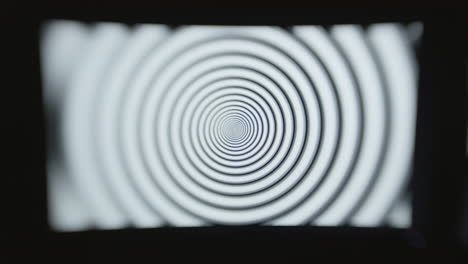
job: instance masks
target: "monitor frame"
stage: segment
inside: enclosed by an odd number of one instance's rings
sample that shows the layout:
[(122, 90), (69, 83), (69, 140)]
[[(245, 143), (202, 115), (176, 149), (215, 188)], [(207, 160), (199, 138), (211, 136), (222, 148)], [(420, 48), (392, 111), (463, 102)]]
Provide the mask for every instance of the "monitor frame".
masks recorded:
[[(450, 9), (313, 9), (205, 9), (197, 8), (189, 10), (169, 9), (137, 10), (133, 12), (115, 7), (109, 10), (82, 7), (74, 9), (70, 8), (45, 9), (29, 19), (30, 39), (27, 45), (32, 52), (32, 81), (21, 93), (23, 107), (20, 112), (26, 123), (21, 129), (30, 151), (22, 160), (20, 175), (14, 183), (26, 194), (17, 203), (25, 207), (17, 214), (18, 220), (13, 226), (13, 232), (22, 237), (32, 236), (56, 246), (66, 243), (85, 242), (96, 246), (104, 240), (112, 244), (120, 243), (130, 246), (136, 241), (172, 242), (234, 240), (247, 242), (258, 241), (305, 241), (321, 248), (334, 247), (381, 247), (385, 246), (404, 247), (420, 247), (446, 245), (459, 245), (460, 209), (466, 172), (466, 123), (467, 117), (466, 72), (466, 37), (459, 35), (463, 32), (461, 12)], [(39, 45), (39, 28), (41, 23), (52, 19), (76, 20), (89, 23), (96, 22), (119, 22), (127, 24), (150, 23), (173, 25), (187, 24), (206, 25), (277, 25), (281, 26), (298, 25), (370, 24), (388, 22), (409, 22), (420, 21), (424, 23), (424, 30), (419, 53), (420, 70), (417, 109), (417, 120), (413, 175), (411, 182), (414, 190), (413, 207), (413, 223), (410, 229), (341, 227), (262, 227), (258, 226), (238, 227), (219, 226), (215, 227), (134, 229), (114, 230), (95, 230), (63, 233), (53, 231), (47, 223), (46, 135), (45, 116), (42, 103)]]

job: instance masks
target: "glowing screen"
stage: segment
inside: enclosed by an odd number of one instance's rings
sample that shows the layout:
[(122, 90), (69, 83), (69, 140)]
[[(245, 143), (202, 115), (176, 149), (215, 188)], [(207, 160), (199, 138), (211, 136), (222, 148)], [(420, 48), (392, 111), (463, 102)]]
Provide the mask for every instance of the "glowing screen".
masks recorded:
[(317, 26), (187, 26), (169, 27), (164, 25), (104, 23), (89, 24), (71, 21), (50, 21), (43, 25), (41, 33), (41, 62), (43, 74), (44, 100), (48, 124), (48, 185), (50, 226), (61, 231), (139, 227), (233, 225), (251, 225), (382, 226), (409, 227), (411, 223), (411, 192), (409, 188), (415, 132), (418, 65), (416, 53), (422, 30), (421, 23)]

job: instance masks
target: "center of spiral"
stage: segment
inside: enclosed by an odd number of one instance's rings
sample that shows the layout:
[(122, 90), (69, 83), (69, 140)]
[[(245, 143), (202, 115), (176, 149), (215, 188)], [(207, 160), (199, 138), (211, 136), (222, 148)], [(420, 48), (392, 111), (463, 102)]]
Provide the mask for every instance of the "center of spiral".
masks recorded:
[(242, 123), (238, 120), (230, 120), (228, 121), (227, 121), (224, 128), (222, 129), (225, 131), (223, 131), (227, 138), (231, 140), (236, 141), (240, 140), (244, 135), (245, 133), (245, 129)]

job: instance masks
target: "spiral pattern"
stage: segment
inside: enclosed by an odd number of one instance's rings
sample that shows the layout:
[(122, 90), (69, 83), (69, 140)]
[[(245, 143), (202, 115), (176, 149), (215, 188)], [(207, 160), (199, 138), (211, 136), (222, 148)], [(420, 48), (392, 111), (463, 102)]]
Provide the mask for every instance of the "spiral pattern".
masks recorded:
[(345, 25), (327, 29), (317, 26), (299, 26), (288, 28), (257, 26), (184, 26), (171, 31), (165, 26), (143, 25), (131, 28), (116, 24), (99, 24), (95, 30), (88, 58), (83, 64), (81, 73), (72, 79), (65, 104), (63, 133), (66, 153), (76, 185), (88, 192), (89, 204), (99, 212), (106, 208), (108, 222), (129, 223), (139, 226), (156, 226), (167, 224), (176, 226), (265, 224), (270, 225), (297, 225), (301, 224), (334, 225), (349, 223), (359, 225), (379, 225), (402, 191), (408, 178), (414, 133), (416, 83), (416, 63), (402, 27), (396, 24), (377, 24), (365, 30), (359, 26)]

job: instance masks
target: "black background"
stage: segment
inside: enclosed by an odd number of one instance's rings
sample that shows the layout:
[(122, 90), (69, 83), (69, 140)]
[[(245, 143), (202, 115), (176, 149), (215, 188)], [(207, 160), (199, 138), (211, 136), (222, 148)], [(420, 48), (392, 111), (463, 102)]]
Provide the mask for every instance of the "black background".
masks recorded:
[[(21, 25), (14, 23), (17, 19), (3, 25), (13, 32), (8, 34), (13, 49), (5, 50), (15, 54), (13, 63), (8, 65), (13, 82), (5, 88), (14, 95), (2, 95), (3, 105), (7, 107), (4, 113), (14, 121), (6, 129), (13, 134), (4, 139), (13, 147), (6, 152), (12, 161), (5, 162), (4, 174), (8, 180), (3, 192), (6, 196), (7, 208), (2, 218), (8, 221), (2, 226), (7, 233), (3, 238), (14, 251), (13, 258), (29, 255), (35, 257), (67, 256), (65, 259), (80, 257), (91, 260), (94, 254), (99, 253), (107, 259), (116, 253), (127, 252), (153, 256), (153, 261), (158, 259), (157, 254), (169, 249), (179, 252), (196, 247), (209, 254), (212, 246), (221, 247), (232, 253), (241, 253), (243, 248), (256, 249), (265, 245), (277, 248), (269, 253), (290, 252), (297, 246), (318, 254), (324, 249), (335, 250), (345, 248), (360, 249), (354, 252), (366, 252), (370, 248), (398, 249), (407, 248), (468, 248), (468, 232), (463, 233), (463, 223), (468, 226), (468, 218), (462, 218), (468, 207), (464, 192), (468, 192), (466, 145), (467, 101), (467, 69), (468, 31), (466, 25), (468, 12), (462, 8), (442, 9), (406, 8), (354, 9), (332, 8), (327, 9), (307, 8), (258, 9), (243, 7), (210, 9), (198, 8), (162, 9), (156, 4), (145, 7), (112, 6), (98, 7), (94, 3), (83, 2), (60, 6), (27, 6), (33, 11), (31, 15), (21, 14)], [(46, 182), (45, 163), (45, 129), (41, 93), (38, 28), (41, 22), (49, 19), (72, 19), (86, 22), (109, 21), (134, 23), (248, 25), (274, 25), (321, 24), (325, 25), (350, 23), (365, 24), (380, 22), (401, 22), (424, 21), (424, 32), (419, 54), (421, 72), (418, 99), (417, 132), (413, 179), (414, 201), (413, 228), (409, 230), (340, 227), (336, 228), (312, 227), (241, 227), (130, 229), (114, 231), (90, 231), (74, 233), (57, 233), (50, 231), (47, 222)], [(20, 14), (26, 7), (19, 7)]]

